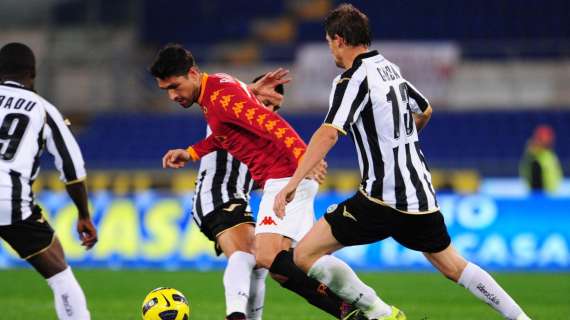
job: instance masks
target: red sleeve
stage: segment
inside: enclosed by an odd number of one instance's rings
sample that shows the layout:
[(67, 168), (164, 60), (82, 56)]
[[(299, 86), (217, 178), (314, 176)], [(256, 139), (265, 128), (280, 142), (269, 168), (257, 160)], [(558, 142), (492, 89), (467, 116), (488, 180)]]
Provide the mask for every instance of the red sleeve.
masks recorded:
[(262, 106), (248, 89), (244, 88), (238, 83), (226, 86), (217, 99), (215, 103), (221, 117), (223, 121), (240, 127), (261, 137), (283, 145), (292, 152), (296, 159), (304, 152), (306, 145), (290, 125), (275, 113)]
[(218, 150), (221, 148), (218, 143), (213, 134), (211, 134), (206, 138), (202, 140), (187, 148), (187, 150), (191, 157), (194, 162), (198, 160), (205, 155)]

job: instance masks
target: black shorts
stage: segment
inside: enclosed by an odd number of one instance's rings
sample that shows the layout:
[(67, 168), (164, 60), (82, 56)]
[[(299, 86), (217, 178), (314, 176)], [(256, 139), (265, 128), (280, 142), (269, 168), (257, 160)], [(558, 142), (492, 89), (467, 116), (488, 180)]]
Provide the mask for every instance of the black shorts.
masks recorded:
[(206, 235), (208, 239), (215, 242), (216, 255), (220, 255), (222, 252), (217, 243), (217, 236), (224, 232), (226, 230), (241, 224), (251, 224), (255, 225), (255, 221), (252, 213), (247, 210), (248, 204), (244, 199), (235, 199), (227, 202), (215, 209), (204, 217), (201, 222), (200, 229), (204, 235)]
[(359, 245), (377, 242), (391, 237), (406, 248), (422, 252), (434, 253), (442, 251), (449, 246), (451, 242), (442, 214), (438, 211), (426, 214), (406, 214), (384, 205), (372, 201), (359, 191), (356, 195), (342, 202), (324, 217), (331, 227), (333, 235), (339, 243), (345, 246)]
[(25, 220), (18, 221), (11, 225), (0, 226), (0, 238), (4, 239), (18, 254), (22, 259), (28, 259), (50, 247), (55, 237), (53, 229), (45, 219), (42, 214), (41, 208), (37, 206), (34, 206), (31, 215)]

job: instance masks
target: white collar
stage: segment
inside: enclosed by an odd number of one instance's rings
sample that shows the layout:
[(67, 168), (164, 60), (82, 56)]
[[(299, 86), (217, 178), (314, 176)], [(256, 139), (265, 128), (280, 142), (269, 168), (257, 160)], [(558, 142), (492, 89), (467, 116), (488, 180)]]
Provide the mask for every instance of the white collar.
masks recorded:
[(8, 80), (3, 82), (2, 83), (2, 84), (11, 85), (13, 85), (24, 88), (25, 86), (20, 83), (15, 81)]

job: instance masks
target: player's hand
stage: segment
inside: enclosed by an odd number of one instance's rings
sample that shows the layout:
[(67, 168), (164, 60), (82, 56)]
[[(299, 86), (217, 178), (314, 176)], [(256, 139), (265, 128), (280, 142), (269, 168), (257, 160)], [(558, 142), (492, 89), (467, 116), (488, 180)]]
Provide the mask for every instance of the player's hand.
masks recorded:
[(327, 169), (328, 165), (326, 161), (322, 160), (312, 171), (307, 177), (313, 179), (319, 183), (320, 184), (324, 183), (325, 179), (326, 179)]
[(249, 85), (249, 87), (252, 91), (258, 98), (262, 98), (269, 101), (272, 105), (279, 105), (283, 98), (283, 96), (275, 91), (276, 86), (290, 82), (292, 78), (288, 77), (290, 70), (279, 68), (275, 70), (264, 75), (261, 79), (256, 82)]
[(81, 245), (85, 247), (88, 250), (94, 246), (98, 240), (97, 235), (97, 231), (90, 218), (79, 218), (77, 222), (77, 231), (79, 235), (81, 241)]
[(187, 162), (190, 161), (190, 155), (186, 150), (182, 149), (174, 149), (170, 150), (163, 156), (162, 163), (163, 168), (172, 168), (176, 169), (184, 167)]
[(296, 189), (296, 186), (294, 186), (287, 184), (276, 196), (274, 200), (274, 205), (273, 209), (276, 215), (282, 220), (285, 215), (285, 209), (287, 204), (291, 202), (294, 198)]

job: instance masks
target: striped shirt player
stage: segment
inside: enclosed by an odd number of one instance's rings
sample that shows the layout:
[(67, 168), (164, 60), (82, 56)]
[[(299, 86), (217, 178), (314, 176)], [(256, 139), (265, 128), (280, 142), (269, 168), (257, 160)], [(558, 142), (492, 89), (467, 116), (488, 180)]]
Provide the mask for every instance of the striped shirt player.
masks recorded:
[(325, 18), (326, 39), (336, 65), (345, 70), (334, 82), (330, 99), (330, 108), (323, 125), (313, 135), (304, 157), (289, 184), (276, 196), (274, 207), (281, 215), (303, 175), (327, 154), (337, 141), (339, 134), (349, 133), (355, 144), (362, 177), (361, 189), (353, 196), (329, 208), (324, 216), (303, 239), (295, 251), (295, 262), (311, 276), (327, 285), (344, 299), (355, 303), (367, 319), (405, 320), (406, 316), (401, 310), (386, 303), (352, 271), (349, 266), (330, 253), (347, 246), (375, 243), (390, 237), (406, 248), (423, 253), (427, 260), (445, 276), (466, 288), (474, 295), (494, 308), (508, 320), (530, 320), (519, 306), (484, 270), (462, 257), (453, 246), (436, 200), (427, 164), (418, 144), (418, 131), (424, 128), (431, 117), (432, 109), (428, 102), (412, 84), (404, 78), (399, 67), (386, 59), (376, 51), (369, 51), (371, 34), (367, 16), (351, 4), (341, 4)]
[(67, 125), (66, 121), (55, 107), (40, 96), (16, 82), (6, 81), (0, 85), (0, 226), (9, 225), (27, 218), (31, 215), (34, 207), (34, 196), (32, 190), (32, 185), (39, 172), (39, 160), (43, 150), (47, 149), (55, 158), (55, 164), (61, 175), (61, 180), (68, 184), (81, 181), (86, 177), (83, 158), (79, 147)]
[(39, 161), (42, 150), (46, 148), (54, 156), (56, 166), (60, 172), (62, 180), (67, 183), (66, 189), (77, 209), (78, 218), (75, 226), (81, 245), (89, 249), (93, 247), (97, 241), (97, 233), (90, 217), (86, 187), (83, 180), (86, 174), (80, 150), (63, 118), (56, 108), (33, 91), (36, 74), (35, 54), (26, 44), (14, 42), (4, 45), (0, 50), (0, 238), (7, 243), (43, 277), (53, 292), (54, 306), (59, 320), (89, 320), (90, 316), (85, 296), (71, 269), (66, 263), (62, 246), (49, 222), (44, 218), (41, 208), (34, 203), (32, 185), (39, 172)]
[[(225, 150), (219, 150), (208, 154), (201, 158), (196, 183), (196, 187), (193, 199), (193, 218), (198, 226), (202, 227), (204, 218), (218, 209), (229, 206), (233, 203), (246, 203), (244, 209), (248, 212), (252, 212), (249, 205), (250, 193), (253, 187), (253, 181), (246, 165), (240, 162)], [(206, 137), (212, 134), (210, 127), (208, 125)]]
[[(338, 204), (330, 206), (324, 218), (330, 227), (335, 239), (343, 246), (349, 246), (371, 243), (391, 237), (409, 249), (424, 252), (438, 252), (450, 246), (450, 239), (437, 203), (430, 173), (418, 141), (418, 134), (414, 115), (432, 111), (428, 101), (409, 81), (403, 77), (399, 67), (386, 59), (376, 51), (367, 51), (356, 56), (350, 68), (334, 79), (330, 100), (330, 106), (322, 127), (312, 138), (314, 144), (327, 145), (320, 137), (330, 136), (328, 127), (335, 128), (334, 136), (349, 134), (355, 144), (362, 180), (358, 192), (352, 197)], [(280, 195), (275, 205), (277, 209), (282, 205), (283, 199)], [(286, 186), (284, 192), (289, 192), (291, 186)], [(294, 178), (303, 174), (300, 169)], [(317, 161), (312, 154), (309, 161)], [(323, 150), (314, 152), (321, 154)]]
[(436, 212), (438, 208), (428, 166), (420, 147), (412, 113), (420, 114), (428, 108), (429, 102), (412, 84), (403, 77), (399, 67), (385, 58), (376, 51), (371, 51), (358, 57), (352, 68), (335, 78), (330, 98), (330, 108), (325, 120), (325, 124), (336, 128), (343, 134), (349, 134), (355, 144), (362, 178), (361, 191), (373, 200), (403, 212), (417, 214)]

